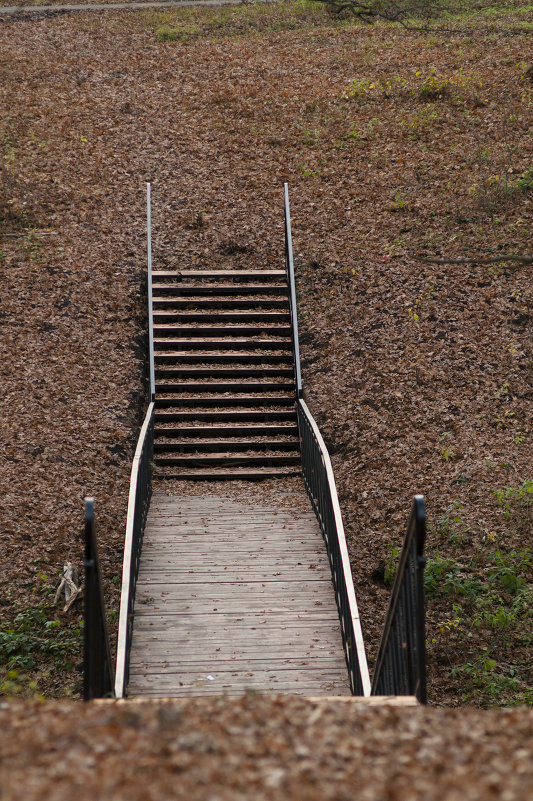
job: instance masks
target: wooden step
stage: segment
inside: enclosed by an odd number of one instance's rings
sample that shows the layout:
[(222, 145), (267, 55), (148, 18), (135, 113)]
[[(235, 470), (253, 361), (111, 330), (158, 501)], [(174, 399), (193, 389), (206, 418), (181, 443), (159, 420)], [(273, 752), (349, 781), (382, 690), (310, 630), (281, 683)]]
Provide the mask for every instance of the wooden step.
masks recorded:
[(295, 389), (294, 381), (285, 381), (275, 382), (266, 380), (262, 381), (242, 381), (180, 382), (166, 382), (156, 381), (156, 398), (159, 393), (163, 394), (172, 393), (202, 393), (206, 392), (219, 393), (258, 392), (289, 392)]
[(162, 310), (156, 309), (153, 314), (154, 324), (165, 323), (169, 324), (173, 322), (177, 325), (187, 325), (197, 322), (216, 326), (220, 326), (229, 323), (241, 324), (249, 322), (254, 324), (257, 329), (265, 325), (269, 326), (273, 324), (287, 326), (290, 322), (290, 316), (288, 312), (280, 311), (242, 311), (236, 310), (232, 311), (211, 309), (199, 310)]
[(231, 424), (222, 425), (216, 424), (200, 426), (196, 425), (164, 427), (160, 424), (154, 426), (154, 437), (175, 437), (179, 439), (185, 437), (236, 437), (259, 436), (273, 437), (283, 435), (298, 437), (298, 425), (291, 424), (274, 424), (266, 425), (260, 422), (251, 425)]
[(297, 418), (293, 400), (287, 408), (273, 408), (269, 409), (253, 408), (201, 409), (163, 409), (156, 407), (154, 414), (156, 423), (175, 422), (190, 422), (194, 421), (207, 422), (249, 422), (256, 421), (263, 422), (286, 421), (294, 422)]
[(154, 445), (154, 450), (156, 454), (166, 453), (170, 452), (176, 454), (188, 452), (211, 452), (248, 451), (252, 450), (261, 452), (274, 450), (287, 451), (299, 451), (300, 444), (299, 439), (285, 440), (266, 439), (260, 442), (257, 438), (244, 440), (234, 439), (209, 439), (192, 438), (188, 440), (180, 440), (172, 438), (167, 441), (161, 440), (161, 435), (159, 435)]
[[(235, 282), (231, 284), (207, 283), (203, 285), (197, 284), (188, 284), (181, 282), (179, 285), (179, 292), (181, 296), (199, 295), (207, 297), (213, 295), (254, 295), (258, 294), (265, 295), (270, 295), (273, 297), (288, 297), (288, 288), (286, 284), (258, 284), (254, 283), (240, 284)], [(170, 294), (175, 295), (177, 287), (175, 283), (159, 283), (154, 281), (152, 287), (154, 299), (158, 296)]]
[(276, 280), (280, 283), (286, 281), (286, 270), (199, 270), (164, 271), (154, 270), (152, 274), (153, 281), (162, 280), (188, 281), (195, 280), (202, 282), (214, 279), (217, 280), (223, 279), (226, 281), (247, 281), (247, 282)]
[(265, 322), (261, 326), (249, 325), (240, 325), (236, 323), (229, 323), (225, 325), (208, 324), (204, 325), (184, 324), (154, 324), (154, 339), (164, 336), (181, 338), (185, 337), (198, 338), (224, 337), (228, 340), (232, 337), (247, 337), (255, 339), (260, 339), (262, 335), (267, 336), (280, 336), (291, 337), (292, 331), (291, 326)]
[(159, 355), (162, 349), (175, 349), (202, 350), (213, 349), (219, 351), (252, 350), (286, 350), (292, 353), (292, 340), (289, 335), (285, 338), (257, 336), (253, 338), (248, 337), (232, 338), (209, 339), (198, 337), (154, 338), (155, 355)]
[(287, 310), (287, 298), (270, 298), (258, 295), (253, 297), (243, 298), (230, 298), (217, 296), (205, 297), (201, 296), (179, 297), (172, 296), (158, 297), (153, 298), (153, 304), (154, 312), (159, 314), (160, 310), (170, 307), (177, 311), (192, 311), (196, 309), (202, 309), (222, 311), (231, 310), (245, 310), (249, 309), (256, 310), (262, 309), (267, 310), (279, 309)]
[(263, 466), (288, 466), (300, 464), (300, 455), (276, 454), (242, 454), (237, 455), (224, 452), (216, 452), (208, 454), (187, 454), (179, 455), (175, 454), (159, 455), (154, 459), (157, 466), (187, 466), (191, 467), (212, 466), (219, 466), (232, 467), (241, 466), (245, 467), (254, 465)]
[(214, 396), (198, 395), (193, 397), (185, 396), (168, 396), (158, 397), (156, 393), (156, 408), (171, 407), (191, 407), (195, 406), (204, 407), (217, 407), (221, 409), (225, 407), (237, 406), (241, 407), (258, 405), (267, 406), (285, 406), (294, 407), (295, 403), (294, 393), (283, 395), (261, 395), (257, 394), (248, 396), (244, 395), (222, 395)]
[(209, 367), (181, 366), (156, 366), (156, 380), (159, 378), (172, 378), (177, 379), (183, 377), (193, 378), (197, 379), (204, 378), (223, 378), (227, 377), (234, 378), (251, 378), (259, 376), (267, 378), (273, 378), (277, 377), (281, 378), (294, 376), (294, 371), (290, 368), (253, 366), (233, 367), (235, 366), (221, 367), (213, 365)]
[(155, 352), (156, 369), (161, 369), (157, 366), (164, 363), (167, 364), (199, 364), (210, 363), (214, 365), (223, 364), (244, 364), (259, 365), (290, 364), (292, 373), (293, 357), (291, 353), (281, 354), (256, 353), (230, 352), (221, 353), (217, 352), (202, 352), (182, 351), (171, 351)]
[(194, 468), (156, 468), (155, 477), (162, 479), (176, 479), (184, 481), (214, 481), (241, 480), (252, 481), (301, 475), (301, 469), (299, 464), (294, 466), (256, 466), (252, 468), (246, 467), (208, 468), (204, 469)]

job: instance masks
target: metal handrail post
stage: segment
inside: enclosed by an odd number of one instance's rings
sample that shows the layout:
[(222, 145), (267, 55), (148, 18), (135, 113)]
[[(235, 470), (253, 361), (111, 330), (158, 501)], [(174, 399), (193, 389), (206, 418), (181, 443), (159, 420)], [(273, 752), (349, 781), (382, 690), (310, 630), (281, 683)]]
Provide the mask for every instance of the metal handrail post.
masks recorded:
[(288, 188), (288, 183), (284, 183), (285, 235), (286, 257), (286, 263), (290, 293), (291, 316), (295, 361), (295, 370), (297, 397), (302, 398), (302, 385), (300, 361), (296, 297), (292, 239), (291, 223)]
[(152, 286), (152, 254), (151, 231), (151, 185), (147, 182), (147, 247), (148, 269), (148, 311), (149, 333), (149, 358), (150, 380), (150, 399), (152, 402), (155, 398), (155, 375), (154, 352), (153, 317)]

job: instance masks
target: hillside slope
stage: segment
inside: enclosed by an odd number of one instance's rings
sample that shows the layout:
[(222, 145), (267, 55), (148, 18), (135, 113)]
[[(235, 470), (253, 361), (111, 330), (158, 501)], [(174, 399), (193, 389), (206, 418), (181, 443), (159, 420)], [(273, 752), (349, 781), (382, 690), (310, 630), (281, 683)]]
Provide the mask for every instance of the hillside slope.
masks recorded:
[[(431, 33), (332, 21), (323, 10), (297, 4), (8, 20), (0, 24), (2, 185), (0, 192), (3, 415), (0, 494), (2, 627), (11, 631), (1, 645), (3, 692), (78, 692), (79, 612), (67, 616), (49, 606), (63, 561), (79, 561), (83, 495), (94, 494), (112, 624), (116, 619), (129, 470), (144, 399), (145, 255), (144, 181), (153, 182), (154, 262), (159, 267), (281, 266), (283, 254), (282, 183), (290, 181), (306, 395), (332, 450), (371, 665), (389, 597), (388, 585), (414, 492), (426, 493), (430, 526), (428, 552), (430, 698), (440, 703), (531, 703), (531, 461), (531, 265), (503, 257), (531, 251), (533, 88), (527, 69), (533, 11), (517, 4), (487, 14), (450, 19), (445, 31)], [(439, 263), (476, 255), (475, 263)]]

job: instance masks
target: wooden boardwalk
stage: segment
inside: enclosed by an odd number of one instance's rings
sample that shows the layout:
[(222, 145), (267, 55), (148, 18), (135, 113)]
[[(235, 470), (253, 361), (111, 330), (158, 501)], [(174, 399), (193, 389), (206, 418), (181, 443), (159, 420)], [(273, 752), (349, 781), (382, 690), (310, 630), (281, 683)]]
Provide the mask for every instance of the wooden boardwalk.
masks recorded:
[(324, 543), (312, 508), (302, 512), (302, 497), (285, 493), (281, 506), (279, 488), (264, 503), (235, 501), (211, 493), (208, 485), (203, 496), (178, 496), (154, 491), (145, 532), (137, 586), (128, 696), (171, 697), (214, 695), (236, 695), (251, 689), (264, 693), (295, 693), (315, 696), (351, 695), (332, 583)]

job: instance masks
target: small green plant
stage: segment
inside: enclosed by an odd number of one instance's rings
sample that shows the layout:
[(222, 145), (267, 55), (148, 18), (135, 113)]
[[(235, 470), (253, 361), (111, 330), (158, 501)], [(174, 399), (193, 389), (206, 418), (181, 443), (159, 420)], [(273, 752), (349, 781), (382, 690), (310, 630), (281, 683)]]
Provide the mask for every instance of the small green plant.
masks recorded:
[[(499, 665), (497, 661), (489, 655), (489, 649), (484, 649), (484, 654), (475, 660), (467, 663), (450, 671), (453, 677), (466, 679), (470, 686), (472, 694), (482, 697), (482, 705), (486, 707), (499, 706), (506, 703), (517, 704), (526, 702), (529, 692), (520, 692), (522, 683), (519, 668), (515, 665)], [(465, 695), (464, 701), (469, 700), (469, 695)]]
[(359, 79), (357, 78), (353, 78), (342, 94), (343, 99), (349, 98), (357, 100), (361, 100), (366, 98), (376, 91), (376, 83), (366, 78)]
[(526, 479), (519, 487), (515, 488), (508, 486), (496, 491), (496, 498), (499, 504), (504, 510), (504, 517), (509, 520), (512, 516), (517, 517), (524, 522), (530, 520), (533, 506), (533, 479)]
[(305, 164), (301, 164), (297, 167), (304, 178), (316, 178), (320, 176), (320, 170), (313, 170)]
[(419, 70), (416, 74), (416, 78), (420, 79), (419, 88), (419, 98), (424, 102), (441, 100), (453, 96), (462, 97), (472, 81), (471, 77), (465, 75), (461, 67), (454, 75), (444, 76), (438, 76), (435, 68), (432, 68), (427, 76), (423, 76)]
[(446, 463), (455, 460), (457, 455), (456, 452), (455, 445), (448, 440), (451, 438), (451, 432), (444, 432), (439, 441), (442, 443), (440, 451), (441, 455)]
[(517, 181), (517, 186), (523, 193), (533, 192), (533, 164), (525, 171)]
[(443, 558), (438, 555), (428, 559), (424, 573), (424, 589), (427, 596), (430, 597), (441, 593), (445, 580), (451, 581), (457, 572), (458, 568), (451, 559)]
[(394, 198), (391, 204), (391, 211), (401, 211), (407, 208), (407, 199), (405, 195), (400, 191), (396, 190), (394, 194)]
[(74, 669), (75, 662), (79, 659), (82, 636), (82, 623), (76, 620), (65, 624), (54, 617), (56, 610), (50, 604), (43, 603), (27, 608), (19, 608), (11, 621), (0, 617), (0, 683), (5, 686), (2, 692), (7, 693), (10, 687), (22, 684), (25, 688), (32, 679), (27, 675), (51, 663), (57, 668), (70, 671)]
[(419, 90), (421, 99), (426, 102), (430, 100), (438, 100), (449, 96), (451, 87), (450, 80), (446, 78), (439, 78), (436, 76), (434, 70), (432, 73), (423, 80)]

